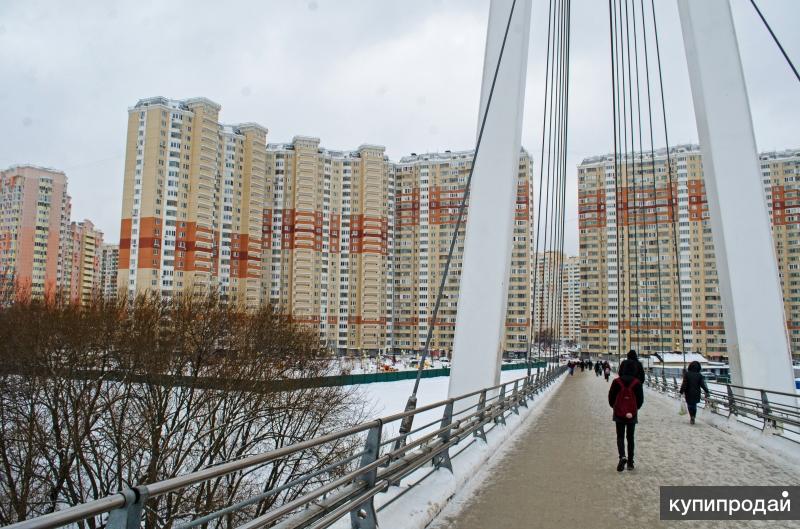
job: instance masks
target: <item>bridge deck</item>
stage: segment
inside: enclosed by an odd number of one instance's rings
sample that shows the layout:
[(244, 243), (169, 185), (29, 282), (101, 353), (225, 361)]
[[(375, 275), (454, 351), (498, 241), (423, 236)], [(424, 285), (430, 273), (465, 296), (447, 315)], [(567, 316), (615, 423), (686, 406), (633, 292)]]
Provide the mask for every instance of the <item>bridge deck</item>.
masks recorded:
[[(636, 470), (618, 473), (614, 424), (607, 403), (608, 384), (594, 373), (578, 371), (566, 379), (538, 418), (522, 432), (492, 469), (489, 477), (467, 498), (456, 498), (456, 514), (445, 512), (432, 527), (439, 529), (527, 528), (531, 527), (586, 528), (666, 527), (687, 522), (659, 522), (659, 485), (787, 485), (796, 483), (797, 474), (761, 449), (749, 446), (732, 435), (704, 423), (701, 413), (695, 426), (689, 426), (688, 418), (677, 416), (677, 401), (646, 391), (636, 435)], [(768, 526), (758, 522), (689, 522), (694, 527), (745, 527)], [(783, 527), (780, 522), (770, 522), (769, 527)]]

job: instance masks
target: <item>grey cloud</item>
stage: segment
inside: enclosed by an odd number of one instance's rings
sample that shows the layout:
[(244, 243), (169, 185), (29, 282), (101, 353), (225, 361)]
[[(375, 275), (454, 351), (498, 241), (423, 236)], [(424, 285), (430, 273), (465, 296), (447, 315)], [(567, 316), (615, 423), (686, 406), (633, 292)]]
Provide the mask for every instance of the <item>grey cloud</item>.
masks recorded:
[[(415, 151), (471, 148), (474, 138), (488, 3), (483, 0), (402, 2), (351, 0), (209, 2), (205, 1), (131, 1), (114, 3), (84, 0), (71, 2), (8, 0), (0, 5), (0, 165), (31, 162), (67, 171), (75, 218), (91, 217), (111, 241), (118, 237), (127, 108), (143, 97), (161, 95), (177, 98), (205, 95), (221, 104), (223, 122), (256, 121), (270, 128), (270, 141), (288, 141), (295, 134), (318, 135), (331, 148), (350, 148), (366, 142), (384, 144), (393, 159)], [(599, 0), (573, 0), (572, 83), (570, 127), (567, 250), (577, 252), (575, 166), (584, 156), (611, 151), (607, 2)], [(746, 0), (732, 0), (759, 146), (764, 149), (800, 146), (800, 89)], [(671, 143), (697, 140), (675, 1), (658, 0)], [(523, 142), (538, 160), (547, 2), (535, 0)], [(800, 3), (790, 0), (760, 0), (760, 4), (791, 55), (800, 63), (800, 36), (792, 22), (800, 19)], [(663, 144), (663, 134), (657, 133), (656, 144)]]

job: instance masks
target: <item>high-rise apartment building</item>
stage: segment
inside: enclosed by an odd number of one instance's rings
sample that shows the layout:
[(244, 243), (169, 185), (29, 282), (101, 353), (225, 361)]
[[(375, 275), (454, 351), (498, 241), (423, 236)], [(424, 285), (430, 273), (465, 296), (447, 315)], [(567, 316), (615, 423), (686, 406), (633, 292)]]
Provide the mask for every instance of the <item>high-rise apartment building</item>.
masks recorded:
[(99, 294), (100, 282), (100, 249), (103, 239), (103, 233), (95, 228), (94, 224), (88, 219), (81, 222), (74, 222), (70, 224), (69, 234), (66, 243), (66, 250), (63, 265), (66, 271), (64, 283), (64, 287), (72, 303), (88, 304), (94, 296)]
[(564, 258), (564, 263), (562, 272), (563, 276), (562, 299), (561, 337), (568, 342), (574, 344), (580, 344), (580, 338), (581, 313), (580, 298), (581, 294), (580, 263), (580, 258), (577, 256), (569, 256)]
[[(433, 310), (457, 220), (458, 211), (472, 163), (473, 151), (446, 152), (406, 156), (395, 164), (396, 212), (395, 239), (394, 346), (398, 351), (418, 351), (423, 348), (429, 329), (433, 327), (431, 350), (441, 352), (452, 351), (464, 241), (463, 231), (459, 234), (437, 318), (433, 320)], [(523, 150), (520, 155), (512, 254), (507, 303), (506, 328), (503, 348), (506, 352), (523, 353), (527, 350), (531, 310), (531, 282), (532, 184), (532, 164), (528, 153)]]
[(250, 123), (228, 126), (219, 123), (219, 105), (205, 98), (195, 98), (179, 101), (157, 97), (141, 100), (129, 109), (119, 259), (119, 286), (132, 295), (145, 291), (157, 291), (166, 296), (188, 289), (217, 289), (223, 298), (253, 306), (261, 304), (261, 243), (262, 215), (265, 208), (266, 128)]
[(71, 210), (71, 202), (67, 190), (67, 177), (63, 172), (34, 166), (25, 165), (12, 167), (0, 173), (0, 279), (7, 285), (16, 285), (23, 293), (38, 297), (60, 293), (67, 271), (63, 266), (69, 234), (69, 222)]
[(533, 285), (534, 293), (533, 324), (531, 335), (534, 343), (547, 344), (558, 340), (562, 342), (578, 344), (580, 340), (580, 266), (578, 257), (565, 255), (558, 251), (546, 251), (535, 255), (533, 263), (534, 271)]
[(792, 353), (795, 358), (800, 357), (800, 148), (791, 150), (767, 152), (760, 154), (762, 181), (772, 224), (772, 233), (782, 285), (785, 315)]
[(288, 144), (268, 144), (267, 149), (267, 193), (270, 198), (264, 212), (263, 234), (265, 258), (263, 264), (265, 298), (294, 321), (317, 328), (323, 347), (342, 353), (386, 351), (391, 346), (393, 289), (394, 171), (381, 146), (364, 145), (353, 151), (337, 151), (320, 148), (320, 139), (297, 136)]
[[(717, 282), (714, 246), (709, 223), (700, 149), (697, 145), (680, 145), (669, 149), (619, 157), (616, 166), (613, 154), (587, 158), (578, 166), (581, 284), (581, 342), (583, 350), (593, 353), (624, 352), (631, 348), (644, 352), (680, 350), (682, 336), (684, 349), (714, 358), (726, 356), (726, 342)], [(673, 178), (669, 179), (668, 162)]]
[(104, 299), (109, 300), (115, 299), (118, 294), (118, 273), (119, 245), (105, 243), (100, 246), (100, 281), (99, 290), (100, 294)]

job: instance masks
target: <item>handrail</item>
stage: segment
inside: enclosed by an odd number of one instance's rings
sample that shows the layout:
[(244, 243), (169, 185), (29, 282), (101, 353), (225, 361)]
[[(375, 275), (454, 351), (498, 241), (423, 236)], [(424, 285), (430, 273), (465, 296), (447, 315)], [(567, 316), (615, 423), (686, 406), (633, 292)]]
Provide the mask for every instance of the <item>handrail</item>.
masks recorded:
[[(759, 392), (762, 390), (758, 388), (753, 388), (744, 386), (740, 386), (728, 383), (719, 383), (721, 384), (733, 388)], [(795, 398), (800, 398), (800, 395), (794, 394), (773, 390), (764, 390), (765, 391), (770, 394), (780, 395)]]
[[(715, 387), (709, 388), (709, 394), (704, 403), (698, 403), (699, 407), (728, 419), (763, 431), (800, 445), (800, 406), (786, 403), (782, 397), (788, 397), (798, 402), (800, 395), (783, 392), (715, 382), (724, 389), (721, 390)], [(680, 398), (680, 386), (676, 377), (669, 377), (648, 373), (646, 377), (646, 385), (659, 392)], [(734, 390), (744, 390), (758, 395), (743, 395)]]
[[(449, 449), (466, 439), (479, 438), (486, 440), (485, 426), (494, 422), (494, 426), (505, 424), (506, 414), (516, 413), (545, 388), (557, 380), (566, 370), (562, 366), (430, 404), (410, 411), (405, 411), (355, 425), (324, 435), (266, 452), (231, 461), (153, 483), (136, 486), (105, 497), (10, 525), (8, 529), (50, 529), (107, 515), (106, 529), (139, 529), (144, 510), (153, 508), (153, 499), (217, 478), (246, 470), (253, 471), (266, 464), (336, 441), (366, 433), (365, 446), (359, 454), (344, 456), (323, 468), (311, 468), (290, 483), (300, 486), (336, 468), (343, 469), (340, 475), (286, 503), (275, 506), (244, 525), (249, 528), (261, 527), (282, 519), (280, 527), (326, 527), (350, 511), (352, 527), (360, 529), (375, 529), (377, 523), (373, 500), (374, 496), (394, 485), (426, 463), (433, 463), (434, 469), (445, 468), (452, 470)], [(401, 436), (409, 441), (394, 450), (381, 454), (381, 448), (388, 444), (381, 441), (384, 428), (407, 417), (442, 408), (442, 417)], [(291, 484), (284, 484), (210, 513), (200, 513), (193, 519), (173, 520), (175, 529), (186, 529), (213, 521), (288, 488)], [(478, 402), (459, 412), (453, 412), (454, 404), (478, 397)], [(351, 465), (360, 455), (358, 466)]]

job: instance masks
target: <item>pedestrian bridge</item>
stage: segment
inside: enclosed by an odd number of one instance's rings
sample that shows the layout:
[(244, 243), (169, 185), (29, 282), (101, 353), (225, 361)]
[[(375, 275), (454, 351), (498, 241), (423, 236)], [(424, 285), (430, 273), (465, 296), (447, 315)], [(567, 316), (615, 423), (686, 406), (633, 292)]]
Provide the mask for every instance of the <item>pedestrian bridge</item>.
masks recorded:
[[(663, 485), (794, 485), (800, 466), (800, 415), (795, 396), (721, 385), (713, 387), (711, 397), (694, 427), (677, 414), (676, 381), (649, 378), (636, 436), (636, 470), (617, 473), (615, 431), (607, 401), (608, 382), (589, 371), (567, 375), (562, 366), (405, 412), (367, 422), (267, 452), (154, 483), (138, 485), (112, 495), (9, 526), (15, 529), (47, 529), (70, 526), (130, 529), (167, 527), (173, 529), (238, 527), (246, 529), (265, 527), (297, 528), (350, 527), (357, 529), (398, 528), (657, 527), (667, 523), (659, 521), (659, 487)], [(324, 468), (307, 467), (300, 477), (252, 496), (173, 509), (189, 490), (207, 490), (210, 498), (225, 498), (225, 488), (245, 476), (268, 473), (286, 463), (302, 465), (308, 452), (330, 450), (339, 450), (342, 457)]]
[[(445, 510), (433, 526), (438, 529), (526, 528), (531, 527), (587, 528), (662, 527), (670, 522), (659, 522), (659, 485), (785, 485), (797, 482), (798, 467), (785, 459), (786, 453), (771, 452), (757, 446), (745, 435), (725, 431), (713, 425), (722, 422), (707, 410), (699, 413), (697, 425), (689, 426), (687, 416), (679, 417), (677, 400), (653, 391), (647, 391), (636, 430), (636, 470), (617, 473), (615, 432), (606, 398), (608, 383), (591, 373), (577, 371), (573, 377), (567, 376), (539, 415), (523, 428), (492, 467), (491, 473), (468, 498), (457, 498), (453, 506)], [(731, 527), (731, 521), (717, 522), (719, 527)], [(800, 445), (796, 445), (796, 456), (800, 457)]]

